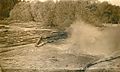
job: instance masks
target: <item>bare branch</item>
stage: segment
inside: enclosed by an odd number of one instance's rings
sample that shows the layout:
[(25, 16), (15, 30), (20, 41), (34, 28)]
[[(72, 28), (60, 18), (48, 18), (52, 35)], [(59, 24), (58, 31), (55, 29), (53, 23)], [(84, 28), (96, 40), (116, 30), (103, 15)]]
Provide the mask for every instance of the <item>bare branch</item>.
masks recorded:
[(115, 57), (113, 56), (112, 56), (108, 58), (106, 58), (102, 60), (96, 61), (97, 62), (87, 64), (83, 69), (84, 72), (89, 68), (92, 66), (105, 62), (107, 62), (120, 58), (120, 55), (116, 56)]

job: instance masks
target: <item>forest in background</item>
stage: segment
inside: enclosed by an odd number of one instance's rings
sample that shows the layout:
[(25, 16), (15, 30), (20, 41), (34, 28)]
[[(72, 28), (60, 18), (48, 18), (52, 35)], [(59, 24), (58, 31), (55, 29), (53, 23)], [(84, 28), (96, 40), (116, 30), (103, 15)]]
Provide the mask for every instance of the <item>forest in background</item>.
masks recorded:
[(94, 25), (98, 25), (98, 26), (102, 24), (102, 23), (106, 23), (119, 24), (120, 20), (120, 7), (118, 6), (112, 5), (107, 2), (104, 2), (100, 3), (99, 1), (85, 0), (86, 1), (82, 0), (72, 1), (73, 0), (65, 1), (61, 0), (60, 2), (54, 3), (53, 1), (39, 2), (34, 3), (24, 2), (20, 2), (17, 0), (0, 0), (0, 19), (3, 20), (7, 18), (10, 20), (30, 21), (40, 22), (48, 26), (56, 26), (61, 28), (61, 26), (67, 27), (71, 25), (75, 20), (79, 20), (81, 19), (86, 22)]
[(15, 4), (19, 2), (18, 0), (0, 0), (0, 20), (4, 20), (2, 19), (9, 17), (9, 12), (10, 14), (11, 9), (14, 9), (12, 8), (16, 5)]

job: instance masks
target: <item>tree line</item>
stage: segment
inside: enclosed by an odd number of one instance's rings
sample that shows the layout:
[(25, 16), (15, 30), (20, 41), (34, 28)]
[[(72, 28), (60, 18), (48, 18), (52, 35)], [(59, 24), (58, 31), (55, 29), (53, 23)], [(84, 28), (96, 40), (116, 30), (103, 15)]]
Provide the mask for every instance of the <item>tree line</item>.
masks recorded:
[[(51, 1), (43, 2), (37, 2), (33, 5), (28, 5), (28, 3), (26, 3), (27, 4), (26, 8), (25, 8), (20, 11), (22, 7), (18, 7), (23, 5), (20, 5), (16, 6), (17, 8), (13, 8), (16, 3), (20, 2), (17, 0), (0, 0), (0, 16), (3, 20), (4, 17), (9, 17), (10, 15), (11, 19), (13, 14), (15, 16), (13, 17), (17, 17), (18, 20), (19, 19), (24, 18), (21, 20), (23, 20), (27, 19), (27, 15), (28, 13), (29, 13), (30, 13), (28, 17), (31, 18), (27, 20), (32, 20), (38, 22), (42, 22), (48, 25), (55, 26), (68, 26), (74, 22), (74, 21), (78, 19), (78, 20), (81, 19), (91, 24), (98, 25), (102, 23), (106, 23), (119, 24), (120, 22), (120, 6), (118, 6), (112, 5), (107, 2), (103, 2), (101, 3), (98, 1), (84, 0), (79, 0), (75, 1), (71, 0), (71, 1), (62, 0), (59, 2), (55, 3)], [(26, 12), (27, 14), (25, 16), (25, 10), (26, 11), (30, 11), (29, 12)], [(17, 12), (15, 9), (19, 8)], [(24, 14), (22, 15), (20, 14), (23, 12)], [(17, 18), (13, 18), (14, 19), (16, 19)], [(21, 16), (22, 16), (23, 17), (19, 17)], [(25, 2), (24, 4), (25, 6)], [(11, 10), (12, 8), (12, 12)], [(24, 9), (28, 9), (26, 10)]]

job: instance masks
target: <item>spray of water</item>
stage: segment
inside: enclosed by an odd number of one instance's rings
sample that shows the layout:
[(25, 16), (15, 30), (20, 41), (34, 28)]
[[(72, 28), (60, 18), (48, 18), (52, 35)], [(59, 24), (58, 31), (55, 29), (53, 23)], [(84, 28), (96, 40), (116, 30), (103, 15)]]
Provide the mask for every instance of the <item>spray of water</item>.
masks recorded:
[[(102, 30), (102, 31), (98, 28), (89, 24), (84, 23), (86, 22), (81, 21), (77, 21), (73, 23), (70, 28), (71, 30), (71, 36), (69, 40), (67, 41), (71, 44), (70, 45), (69, 51), (72, 52), (77, 53), (81, 53), (93, 55), (107, 56), (112, 53), (118, 50), (119, 48), (120, 47), (114, 48), (117, 46), (116, 43), (116, 36), (118, 36), (118, 33), (117, 32), (113, 34), (112, 31), (111, 31), (108, 29)], [(112, 30), (114, 30), (113, 28)]]

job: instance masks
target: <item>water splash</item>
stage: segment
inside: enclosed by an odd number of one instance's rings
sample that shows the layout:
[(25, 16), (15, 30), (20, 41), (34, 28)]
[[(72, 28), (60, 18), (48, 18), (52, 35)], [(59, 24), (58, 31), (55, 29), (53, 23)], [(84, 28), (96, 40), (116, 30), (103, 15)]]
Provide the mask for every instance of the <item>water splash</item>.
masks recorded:
[(101, 31), (100, 29), (96, 27), (89, 24), (84, 23), (86, 22), (80, 21), (79, 21), (75, 22), (75, 23), (71, 25), (72, 30), (71, 32), (71, 36), (69, 40), (68, 40), (71, 44), (70, 48), (69, 48), (71, 52), (78, 53), (83, 53), (93, 55), (107, 56), (112, 53), (118, 50), (119, 50), (119, 46), (117, 48), (117, 45), (119, 45), (117, 40), (116, 41), (116, 36), (119, 39), (118, 33), (116, 32), (117, 33), (113, 32), (112, 34), (112, 31), (118, 31), (115, 29), (110, 28), (113, 30), (111, 30), (106, 28), (106, 29)]

